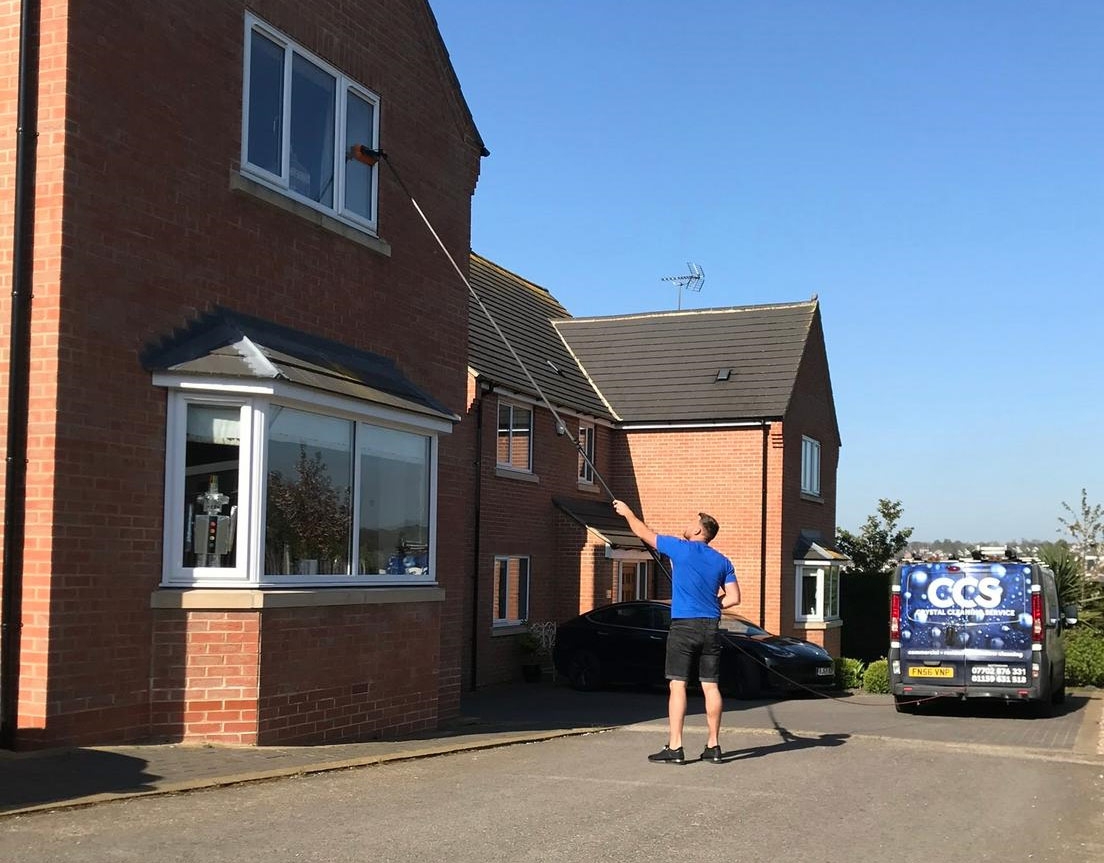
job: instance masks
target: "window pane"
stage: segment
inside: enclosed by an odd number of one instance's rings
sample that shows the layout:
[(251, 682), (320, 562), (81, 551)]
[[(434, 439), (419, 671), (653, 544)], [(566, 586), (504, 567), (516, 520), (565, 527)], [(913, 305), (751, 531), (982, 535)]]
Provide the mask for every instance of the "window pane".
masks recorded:
[(527, 409), (515, 406), (512, 410), (513, 415), (511, 436), (510, 459), (510, 466), (527, 471), (530, 467), (530, 441), (532, 425), (532, 412)]
[(274, 406), (268, 434), (268, 477), (265, 546), (265, 573), (307, 575), (348, 574), (351, 542), (351, 523), (352, 423), (340, 419)]
[(579, 479), (585, 482), (593, 482), (593, 474), (595, 430), (592, 426), (581, 426), (579, 432), (579, 444), (581, 451), (578, 458), (579, 468)]
[(291, 151), (289, 185), (292, 190), (310, 199), (333, 207), (334, 149), (336, 79), (298, 54), (293, 54), (291, 94)]
[(815, 572), (803, 574), (801, 580), (801, 613), (806, 616), (818, 616), (817, 601), (817, 576)]
[(183, 567), (232, 567), (236, 565), (236, 522), (238, 499), (241, 407), (188, 404), (185, 455), (183, 549)]
[(505, 620), (507, 616), (508, 567), (508, 560), (503, 559), (496, 561), (495, 601), (494, 614), (494, 620)]
[(281, 175), (282, 160), (283, 94), (283, 78), (284, 48), (254, 30), (251, 35), (249, 81), (248, 140), (247, 161), (276, 175)]
[(496, 558), (495, 565), (494, 605), (494, 622), (524, 622), (528, 616), (529, 570), (529, 558), (508, 557), (510, 558)]
[(833, 569), (829, 571), (826, 580), (827, 600), (826, 617), (834, 618), (839, 616), (839, 570)]
[(629, 601), (637, 598), (635, 590), (634, 568), (631, 564), (619, 561), (617, 565), (618, 567), (618, 601)]
[(498, 416), (497, 464), (510, 464), (510, 442), (511, 406), (507, 405), (499, 405)]
[(521, 558), (517, 560), (518, 584), (518, 591), (517, 620), (524, 621), (528, 619), (529, 568), (529, 562), (528, 558)]
[(637, 590), (636, 599), (647, 599), (649, 595), (648, 584), (648, 574), (649, 568), (647, 562), (637, 563)]
[[(373, 189), (376, 168), (355, 160), (346, 159), (344, 208), (370, 221), (373, 217)], [(361, 145), (374, 149), (375, 106), (348, 90), (346, 101), (347, 110), (345, 152), (354, 146)]]
[(430, 438), (422, 435), (362, 424), (359, 428), (358, 447), (360, 455), (359, 573), (381, 575), (429, 575), (429, 504)]

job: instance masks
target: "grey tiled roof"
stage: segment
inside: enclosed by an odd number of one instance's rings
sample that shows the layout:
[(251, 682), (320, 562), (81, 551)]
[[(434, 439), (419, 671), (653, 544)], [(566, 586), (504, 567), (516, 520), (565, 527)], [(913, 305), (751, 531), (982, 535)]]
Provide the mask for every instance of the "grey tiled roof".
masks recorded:
[(146, 370), (208, 376), (252, 377), (276, 379), (362, 400), (455, 421), (460, 419), (400, 373), (392, 359), (220, 307), (205, 314), (143, 351), (141, 359)]
[[(470, 257), (469, 279), (474, 289), (544, 394), (557, 409), (566, 408), (608, 420), (611, 414), (581, 371), (552, 324), (553, 319), (568, 318), (569, 314), (547, 290), (473, 253)], [(537, 397), (534, 388), (476, 301), (471, 299), (469, 305), (469, 365), (477, 373), (498, 385)]]
[[(564, 320), (554, 324), (619, 420), (628, 423), (653, 423), (729, 421), (783, 417), (786, 412), (807, 338), (818, 307), (815, 299), (797, 303)], [(728, 370), (728, 380), (717, 380), (722, 370)]]

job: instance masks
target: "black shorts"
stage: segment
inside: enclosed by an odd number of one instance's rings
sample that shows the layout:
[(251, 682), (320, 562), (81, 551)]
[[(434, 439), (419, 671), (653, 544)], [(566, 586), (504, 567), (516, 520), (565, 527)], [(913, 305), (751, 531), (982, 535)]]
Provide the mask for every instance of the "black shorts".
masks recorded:
[(691, 677), (696, 665), (700, 682), (719, 682), (720, 648), (717, 637), (718, 620), (713, 618), (678, 618), (671, 621), (666, 650), (665, 675), (668, 680), (688, 681)]

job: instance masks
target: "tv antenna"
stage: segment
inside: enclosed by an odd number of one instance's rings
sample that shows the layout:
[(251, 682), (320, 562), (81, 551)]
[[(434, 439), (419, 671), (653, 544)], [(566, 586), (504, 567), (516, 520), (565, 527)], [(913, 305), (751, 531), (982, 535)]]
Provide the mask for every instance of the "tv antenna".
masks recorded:
[(664, 277), (660, 280), (677, 283), (678, 291), (678, 309), (681, 310), (681, 297), (683, 289), (689, 290), (695, 292), (700, 292), (705, 278), (703, 269), (699, 265), (688, 262), (689, 274), (680, 276)]

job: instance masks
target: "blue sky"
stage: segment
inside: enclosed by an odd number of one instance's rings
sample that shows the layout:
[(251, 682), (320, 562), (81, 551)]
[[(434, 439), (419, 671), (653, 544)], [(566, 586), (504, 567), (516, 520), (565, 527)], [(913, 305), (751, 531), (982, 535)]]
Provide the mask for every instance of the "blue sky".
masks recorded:
[(746, 0), (632, 0), (430, 0), (478, 128), (489, 148), (473, 203), (473, 249), (548, 289), (577, 317), (676, 308), (677, 289), (663, 280), (698, 262), (707, 274), (701, 293), (682, 293), (682, 308), (703, 308), (820, 298), (842, 439), (837, 521), (856, 530), (882, 497), (900, 500), (917, 539), (1004, 540), (1057, 537), (1062, 502), (1104, 501), (1102, 343), (1104, 336), (1104, 2), (977, 0), (967, 3)]

